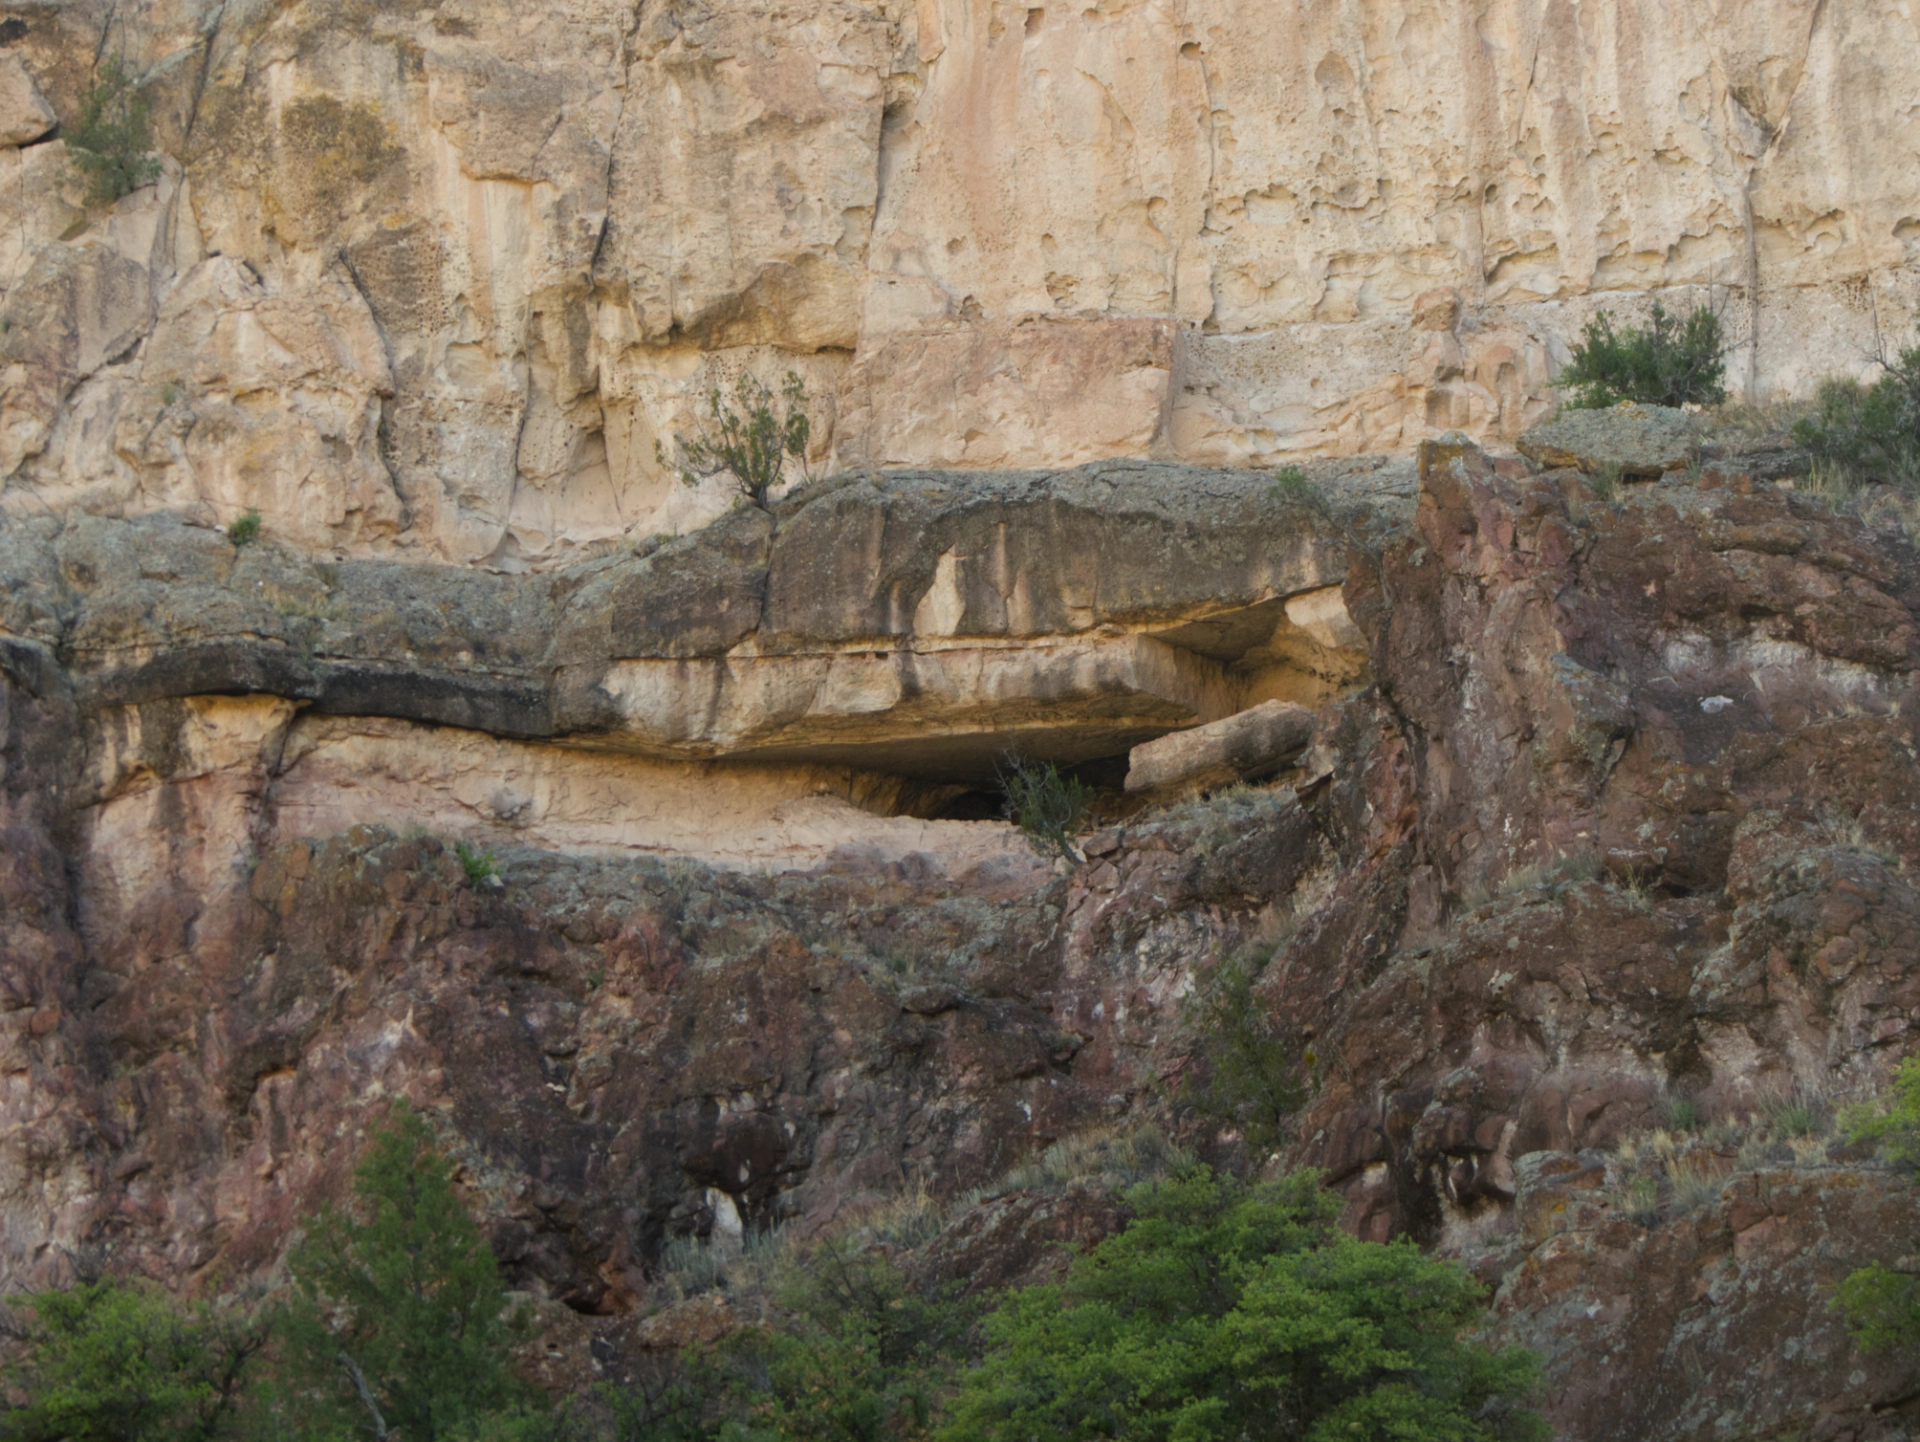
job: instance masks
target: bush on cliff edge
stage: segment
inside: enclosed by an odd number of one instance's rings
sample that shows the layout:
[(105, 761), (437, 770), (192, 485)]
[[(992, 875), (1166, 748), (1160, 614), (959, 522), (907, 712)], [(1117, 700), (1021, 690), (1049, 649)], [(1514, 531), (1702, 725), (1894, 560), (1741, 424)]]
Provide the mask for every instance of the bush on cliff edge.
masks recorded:
[(1795, 440), (1809, 451), (1817, 467), (1850, 486), (1873, 481), (1912, 490), (1920, 487), (1920, 345), (1904, 348), (1894, 362), (1882, 361), (1884, 372), (1870, 387), (1850, 378), (1831, 378), (1820, 385), (1816, 415), (1798, 421), (1793, 428)]
[(1656, 301), (1647, 326), (1615, 330), (1610, 315), (1603, 310), (1583, 327), (1583, 341), (1573, 346), (1570, 361), (1553, 384), (1571, 392), (1570, 406), (1581, 409), (1602, 409), (1625, 401), (1673, 407), (1689, 404), (1717, 405), (1725, 400), (1725, 348), (1720, 318), (1713, 310), (1699, 307), (1680, 317), (1672, 316)]
[[(1834, 1300), (1860, 1343), (1868, 1349), (1920, 1343), (1920, 1277), (1906, 1264), (1890, 1267), (1876, 1262), (1851, 1273), (1842, 1283)], [(1844, 1119), (1852, 1141), (1877, 1143), (1885, 1161), (1911, 1175), (1920, 1176), (1920, 1057), (1909, 1057), (1897, 1071), (1889, 1101), (1883, 1108), (1855, 1110)]]

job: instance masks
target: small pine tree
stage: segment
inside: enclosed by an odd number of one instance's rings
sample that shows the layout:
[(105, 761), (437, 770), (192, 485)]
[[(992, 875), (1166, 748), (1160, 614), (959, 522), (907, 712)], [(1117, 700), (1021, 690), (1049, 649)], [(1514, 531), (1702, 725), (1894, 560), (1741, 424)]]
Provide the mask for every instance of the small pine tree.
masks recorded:
[(156, 179), (160, 172), (159, 160), (150, 154), (149, 107), (120, 60), (112, 57), (101, 63), (93, 82), (83, 96), (79, 119), (63, 132), (74, 162), (89, 179), (89, 198), (100, 203), (111, 203)]
[(792, 469), (803, 482), (809, 478), (807, 455), (812, 433), (808, 392), (799, 374), (788, 371), (778, 399), (752, 372), (742, 372), (735, 385), (731, 404), (717, 386), (708, 394), (713, 423), (706, 433), (694, 438), (674, 437), (680, 460), (671, 463), (664, 446), (656, 441), (656, 455), (661, 465), (676, 468), (684, 484), (693, 487), (711, 476), (728, 475), (739, 494), (755, 506), (766, 509), (772, 489), (781, 483)]
[(1682, 317), (1672, 316), (1656, 301), (1648, 326), (1615, 331), (1610, 315), (1603, 310), (1583, 327), (1583, 340), (1572, 348), (1570, 361), (1553, 384), (1570, 392), (1572, 408), (1606, 408), (1624, 401), (1673, 407), (1690, 403), (1719, 404), (1725, 400), (1725, 349), (1719, 316), (1709, 308), (1695, 308)]
[(1032, 851), (1044, 857), (1058, 857), (1074, 863), (1083, 859), (1074, 840), (1085, 823), (1094, 791), (1075, 777), (1061, 773), (1053, 763), (1030, 762), (1009, 757), (999, 776), (1005, 796), (1005, 814), (1021, 829)]
[[(10, 1301), (27, 1316), (0, 1376), (0, 1437), (10, 1442), (210, 1442), (233, 1417), (250, 1365), (266, 1341), (265, 1327), (243, 1306), (179, 1305), (153, 1283), (105, 1278)], [(22, 1399), (8, 1406), (7, 1393)]]
[(281, 1325), (291, 1390), (280, 1411), (295, 1435), (332, 1438), (343, 1429), (380, 1439), (433, 1442), (510, 1430), (525, 1391), (509, 1366), (509, 1349), (521, 1321), (509, 1314), (507, 1294), (493, 1255), (453, 1189), (453, 1163), (437, 1148), (427, 1125), (403, 1105), (390, 1125), (378, 1132), (356, 1175), (354, 1202), (346, 1208), (323, 1207), (288, 1260), (295, 1292)]
[(1183, 1099), (1203, 1114), (1239, 1127), (1252, 1157), (1260, 1157), (1284, 1141), (1291, 1118), (1306, 1098), (1311, 1053), (1303, 1062), (1275, 1031), (1254, 989), (1267, 962), (1257, 956), (1245, 955), (1221, 961), (1184, 1003), (1184, 1017), (1197, 1031), (1200, 1068), (1182, 1087)]

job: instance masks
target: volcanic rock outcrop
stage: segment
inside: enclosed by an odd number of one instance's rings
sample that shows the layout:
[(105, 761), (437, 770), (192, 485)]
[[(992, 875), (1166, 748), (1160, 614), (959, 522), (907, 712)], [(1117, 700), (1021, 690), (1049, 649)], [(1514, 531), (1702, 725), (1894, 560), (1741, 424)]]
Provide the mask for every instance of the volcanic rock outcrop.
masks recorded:
[[(915, 1187), (957, 1200), (1060, 1137), (1149, 1118), (1212, 1158), (1247, 1160), (1239, 1133), (1190, 1105), (1181, 1078), (1210, 1064), (1190, 1006), (1224, 960), (1255, 958), (1259, 1005), (1313, 1062), (1309, 1099), (1281, 1161), (1323, 1166), (1363, 1236), (1411, 1235), (1465, 1260), (1497, 1287), (1495, 1326), (1546, 1355), (1548, 1412), (1567, 1438), (1746, 1436), (1793, 1424), (1823, 1437), (1892, 1438), (1912, 1424), (1912, 1362), (1858, 1354), (1825, 1300), (1847, 1268), (1907, 1251), (1920, 1199), (1863, 1155), (1724, 1156), (1693, 1210), (1624, 1204), (1614, 1148), (1686, 1104), (1705, 1117), (1743, 1117), (1788, 1094), (1867, 1095), (1908, 1048), (1919, 1002), (1914, 668), (1920, 596), (1909, 542), (1718, 465), (1601, 496), (1581, 473), (1495, 462), (1461, 438), (1425, 447), (1416, 478), (1391, 466), (1325, 473), (1325, 506), (1298, 505), (1250, 477), (1141, 466), (1022, 477), (919, 476), (834, 487), (686, 539), (535, 578), (327, 563), (164, 521), (9, 522), (6, 532), (4, 986), (6, 1271), (13, 1285), (53, 1283), (102, 1258), (193, 1288), (264, 1272), (313, 1198), (335, 1192), (381, 1097), (407, 1094), (444, 1129), (515, 1284), (571, 1310), (579, 1348), (645, 1314), (665, 1239), (779, 1224), (812, 1235)], [(1062, 762), (1099, 758), (1209, 715), (1200, 673), (1236, 708), (1283, 679), (1317, 714), (1313, 745), (1288, 774), (1150, 811), (1117, 806), (1077, 866), (1042, 864), (1001, 821), (938, 819), (978, 778), (994, 709), (1060, 718), (1023, 738)], [(776, 727), (661, 731), (611, 683), (621, 665), (863, 656), (858, 676), (890, 678), (953, 645), (996, 656), (977, 692), (820, 686)], [(1109, 1203), (1065, 1217), (1009, 1198), (954, 1232), (983, 1275), (1016, 1274), (1026, 1225), (1080, 1237), (1120, 1219)], [(806, 564), (812, 611), (781, 612), (782, 565)], [(497, 847), (498, 886), (468, 872), (453, 840)], [(1157, 670), (1102, 661), (1148, 643), (1191, 658)], [(1079, 554), (1109, 557), (1082, 587)]]

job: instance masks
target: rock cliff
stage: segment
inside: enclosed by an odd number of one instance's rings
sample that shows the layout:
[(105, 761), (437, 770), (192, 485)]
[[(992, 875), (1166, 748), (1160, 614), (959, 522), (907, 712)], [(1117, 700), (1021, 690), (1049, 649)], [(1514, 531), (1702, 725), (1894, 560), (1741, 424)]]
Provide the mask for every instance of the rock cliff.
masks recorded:
[[(1214, 1159), (1247, 1161), (1244, 1137), (1183, 1102), (1180, 1077), (1208, 1063), (1192, 1007), (1224, 961), (1256, 957), (1258, 1003), (1315, 1063), (1310, 1096), (1283, 1160), (1323, 1167), (1362, 1236), (1409, 1234), (1467, 1262), (1496, 1288), (1494, 1326), (1547, 1356), (1549, 1413), (1566, 1438), (1905, 1435), (1916, 1381), (1910, 1358), (1858, 1354), (1825, 1301), (1847, 1268), (1910, 1248), (1920, 1198), (1856, 1153), (1734, 1136), (1781, 1097), (1867, 1095), (1908, 1047), (1920, 994), (1915, 962), (1917, 569), (1909, 542), (1717, 463), (1603, 497), (1581, 472), (1497, 462), (1460, 438), (1425, 445), (1417, 465), (1327, 468), (1317, 505), (1235, 473), (1133, 465), (978, 480), (927, 474), (825, 487), (687, 537), (532, 577), (311, 559), (156, 518), (9, 522), (6, 533), (4, 985), (6, 1276), (43, 1285), (103, 1259), (193, 1288), (269, 1270), (311, 1199), (336, 1192), (378, 1099), (404, 1093), (439, 1120), (515, 1285), (552, 1300), (555, 1356), (645, 1343), (667, 1240), (776, 1225), (812, 1235), (915, 1188), (961, 1208), (944, 1266), (1015, 1275), (1040, 1236), (1096, 1236), (1114, 1209), (963, 1200), (1059, 1139), (1150, 1118)], [(1108, 821), (1076, 864), (1045, 864), (972, 806), (995, 729), (1063, 762), (1089, 761), (1277, 691), (1313, 712), (1313, 745), (1278, 779), (1140, 808), (1108, 773)], [(1633, 1191), (1632, 1149), (1682, 1104), (1723, 1127), (1686, 1143), (1693, 1190)], [(668, 726), (621, 667), (683, 665), (702, 725)], [(453, 843), (494, 848), (500, 877), (467, 870)], [(782, 608), (787, 567), (808, 605)]]
[[(303, 1212), (340, 1191), (370, 1119), (400, 1095), (432, 1117), (514, 1286), (540, 1302), (554, 1368), (570, 1376), (726, 1321), (666, 1306), (670, 1246), (774, 1228), (814, 1238), (908, 1195), (944, 1210), (925, 1263), (956, 1280), (1011, 1282), (1126, 1219), (1110, 1188), (1037, 1188), (1023, 1166), (1055, 1144), (1148, 1126), (1223, 1165), (1321, 1167), (1361, 1236), (1414, 1236), (1489, 1283), (1492, 1334), (1542, 1352), (1548, 1416), (1565, 1439), (1898, 1439), (1920, 1426), (1920, 1363), (1856, 1350), (1827, 1301), (1848, 1269), (1912, 1253), (1920, 1196), (1860, 1150), (1766, 1119), (1873, 1094), (1920, 1023), (1919, 571), (1910, 535), (1797, 490), (1786, 444), (1715, 436), (1678, 411), (1548, 418), (1552, 377), (1585, 318), (1669, 301), (1723, 312), (1735, 394), (1764, 403), (1866, 362), (1920, 317), (1920, 30), (1897, 5), (1520, 5), (760, 4), (53, 0), (0, 10), (0, 1290), (61, 1284), (104, 1263), (195, 1293), (271, 1276)], [(681, 483), (655, 456), (719, 384), (794, 369), (816, 396), (812, 476), (760, 510)], [(1276, 1154), (1193, 1099), (1214, 1063), (1203, 1003), (1237, 968), (1263, 1021), (1310, 1063), (1306, 1102)], [(111, 203), (89, 197), (72, 146), (83, 101), (117, 56), (149, 110), (158, 177)], [(1011, 755), (1068, 768), (1096, 797), (1073, 858), (1043, 861), (1000, 816), (997, 774)]]
[[(1507, 443), (1551, 408), (1550, 377), (1597, 306), (1636, 316), (1654, 296), (1723, 311), (1737, 391), (1752, 401), (1805, 390), (1907, 332), (1920, 302), (1920, 151), (1910, 107), (1920, 36), (1903, 8), (1760, 0), (1731, 5), (1461, 5), (1009, 4), (1002, 0), (890, 0), (789, 9), (758, 3), (306, 0), (77, 0), (12, 7), (1, 17), (0, 474), (13, 512), (183, 510), (224, 523), (248, 508), (297, 546), (359, 556), (401, 548), (456, 562), (552, 563), (606, 538), (683, 531), (717, 514), (719, 492), (685, 492), (655, 458), (655, 442), (689, 428), (708, 388), (743, 369), (800, 372), (821, 398), (821, 466), (1008, 468), (1131, 456), (1209, 464), (1398, 450), (1452, 427)], [(70, 131), (101, 61), (119, 58), (148, 98), (161, 176), (108, 208), (89, 202), (69, 156)]]

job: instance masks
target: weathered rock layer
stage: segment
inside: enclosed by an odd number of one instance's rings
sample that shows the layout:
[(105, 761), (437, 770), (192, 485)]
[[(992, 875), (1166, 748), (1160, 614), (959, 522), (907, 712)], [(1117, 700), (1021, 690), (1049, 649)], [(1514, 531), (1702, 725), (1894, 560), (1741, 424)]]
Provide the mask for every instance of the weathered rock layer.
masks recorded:
[[(580, 1343), (644, 1309), (663, 1239), (739, 1224), (816, 1231), (915, 1185), (956, 1198), (1058, 1137), (1148, 1117), (1217, 1159), (1244, 1158), (1239, 1134), (1189, 1107), (1179, 1079), (1210, 1064), (1187, 1003), (1226, 958), (1262, 957), (1260, 1004), (1316, 1065), (1288, 1161), (1323, 1166), (1362, 1235), (1410, 1234), (1467, 1260), (1498, 1287), (1498, 1328), (1546, 1351), (1549, 1411), (1567, 1437), (1900, 1436), (1915, 1385), (1908, 1361), (1858, 1358), (1825, 1299), (1845, 1268), (1907, 1249), (1913, 1196), (1861, 1157), (1740, 1173), (1700, 1210), (1645, 1216), (1621, 1205), (1605, 1149), (1687, 1105), (1736, 1118), (1797, 1087), (1835, 1098), (1869, 1091), (1907, 1049), (1919, 1002), (1914, 668), (1920, 600), (1909, 543), (1717, 466), (1601, 497), (1578, 471), (1533, 472), (1454, 441), (1425, 448), (1411, 508), (1382, 471), (1328, 484), (1339, 505), (1294, 506), (1239, 479), (1126, 467), (1110, 480), (1164, 500), (1074, 509), (1104, 474), (847, 485), (665, 545), (536, 578), (314, 562), (162, 522), (10, 522), (4, 728), (5, 1265), (12, 1283), (56, 1282), (93, 1257), (202, 1287), (271, 1267), (303, 1208), (335, 1189), (380, 1098), (405, 1093), (439, 1119), (517, 1284), (576, 1309)], [(716, 729), (668, 744), (616, 704), (618, 663), (918, 652), (933, 642), (997, 648), (1009, 659), (1110, 638), (1180, 650), (1217, 679), (1281, 673), (1315, 689), (1313, 747), (1279, 780), (1132, 815), (1085, 841), (1082, 865), (1042, 865), (997, 821), (915, 820), (970, 783), (993, 703), (1022, 716), (1034, 689), (966, 693), (982, 724), (924, 734), (914, 695), (813, 710), (806, 748), (710, 760)], [(1090, 663), (1044, 705), (1057, 757), (1123, 756), (1132, 736), (1202, 720), (1199, 702)], [(1110, 557), (1083, 590), (1067, 545), (1019, 550), (1012, 537), (1052, 525)], [(496, 846), (502, 884), (470, 878), (448, 844), (456, 836)], [(783, 594), (782, 565), (829, 566)], [(1762, 1388), (1739, 1381), (1792, 1341)]]
[[(121, 4), (78, 0), (6, 10), (0, 72), (0, 473), (11, 510), (186, 511), (223, 522), (251, 507), (293, 545), (359, 555), (399, 548), (510, 567), (565, 558), (598, 539), (682, 530), (718, 513), (721, 491), (686, 492), (655, 454), (739, 370), (801, 373), (820, 397), (817, 460), (830, 466), (1012, 468), (1133, 455), (1206, 464), (1396, 449), (1452, 427), (1509, 441), (1551, 407), (1550, 377), (1596, 307), (1634, 317), (1655, 295), (1724, 312), (1735, 392), (1760, 401), (1850, 370), (1909, 329), (1920, 293), (1920, 149), (1906, 102), (1920, 68), (1916, 19), (1899, 7), (1756, 0), (1734, 5), (1382, 5), (1104, 4), (1077, 9), (976, 0), (878, 0), (813, 9), (596, 0), (525, 7), (494, 0)], [(87, 202), (69, 138), (100, 60), (120, 57), (151, 104), (162, 177), (107, 208)]]

